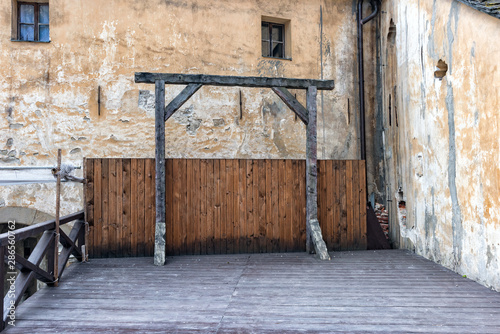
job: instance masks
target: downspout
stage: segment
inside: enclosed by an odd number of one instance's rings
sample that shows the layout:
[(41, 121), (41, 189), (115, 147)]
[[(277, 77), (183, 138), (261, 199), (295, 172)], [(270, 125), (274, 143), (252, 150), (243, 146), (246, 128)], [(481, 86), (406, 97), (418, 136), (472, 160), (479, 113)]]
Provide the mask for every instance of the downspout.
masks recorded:
[(360, 128), (361, 150), (361, 160), (366, 160), (366, 146), (365, 123), (365, 112), (364, 89), (364, 73), (363, 50), (363, 25), (373, 19), (378, 13), (378, 8), (376, 0), (371, 0), (370, 4), (373, 10), (371, 14), (365, 18), (362, 18), (362, 12), (363, 4), (364, 0), (358, 0), (357, 22), (358, 24), (358, 52), (359, 90), (360, 112)]

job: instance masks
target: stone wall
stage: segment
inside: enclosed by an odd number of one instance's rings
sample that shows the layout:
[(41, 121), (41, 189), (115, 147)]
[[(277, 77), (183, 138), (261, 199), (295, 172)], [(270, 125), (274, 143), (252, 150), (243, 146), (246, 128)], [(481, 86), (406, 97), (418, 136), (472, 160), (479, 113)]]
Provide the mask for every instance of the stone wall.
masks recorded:
[[(275, 1), (143, 0), (50, 0), (50, 43), (11, 42), (12, 0), (0, 0), (0, 166), (55, 165), (58, 147), (63, 149), (63, 161), (81, 165), (83, 157), (154, 157), (154, 86), (133, 83), (135, 71), (327, 79), (335, 79), (334, 91), (318, 93), (318, 157), (324, 159), (358, 159), (359, 126), (357, 88), (356, 3), (350, 0), (335, 1), (317, 0), (307, 1), (285, 0)], [(217, 87), (203, 87), (166, 124), (166, 157), (227, 158), (305, 158), (305, 127), (270, 89), (242, 89), (242, 115), (240, 119), (239, 88)], [(291, 61), (261, 57), (261, 16), (290, 20), (291, 38)], [(30, 207), (54, 214), (54, 184), (2, 187), (0, 194), (0, 205)], [(366, 43), (367, 101), (368, 123), (373, 118), (374, 92), (373, 79), (375, 68), (369, 59), (373, 59), (375, 31), (373, 23), (365, 32)], [(62, 214), (82, 208), (81, 185), (64, 184), (63, 189)], [(184, 87), (166, 86), (167, 101), (171, 99)], [(305, 91), (292, 91), (301, 102), (305, 105)], [(369, 180), (373, 178), (370, 159), (368, 169)], [(101, 91), (99, 112), (98, 97), (99, 86)]]
[[(500, 20), (453, 0), (411, 0), (407, 1), (384, 1), (382, 7), (384, 14), (380, 16), (381, 98), (381, 118), (377, 120), (383, 123), (385, 177), (387, 193), (386, 201), (390, 216), (390, 238), (398, 246), (411, 249), (424, 256), (495, 289), (500, 290), (500, 139), (499, 133), (500, 113), (500, 70), (498, 63), (500, 48), (497, 38), (500, 34)], [(404, 211), (399, 203), (406, 203)]]

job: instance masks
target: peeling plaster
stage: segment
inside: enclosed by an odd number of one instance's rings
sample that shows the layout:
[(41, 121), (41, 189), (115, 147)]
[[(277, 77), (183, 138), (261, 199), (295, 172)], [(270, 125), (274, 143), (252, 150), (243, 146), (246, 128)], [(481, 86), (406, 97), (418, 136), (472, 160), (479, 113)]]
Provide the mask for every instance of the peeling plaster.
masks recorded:
[[(397, 204), (388, 202), (392, 236), (401, 247), (410, 249), (457, 272), (492, 288), (500, 291), (499, 249), (500, 227), (500, 187), (497, 180), (500, 173), (500, 142), (498, 138), (499, 98), (498, 91), (491, 83), (500, 81), (500, 72), (495, 60), (500, 53), (499, 44), (491, 42), (491, 36), (500, 34), (500, 27), (497, 20), (454, 1), (410, 0), (404, 3), (391, 0), (382, 3), (382, 10), (387, 12), (386, 18), (382, 17), (380, 29), (387, 32), (391, 17), (398, 28), (396, 38), (397, 80), (398, 98), (393, 105), (399, 109), (399, 127), (387, 126), (384, 130), (386, 153), (385, 176), (390, 194), (398, 193), (400, 186), (404, 193), (408, 212), (406, 224), (401, 224)], [(448, 65), (448, 71), (442, 80), (431, 78), (439, 58)], [(384, 82), (383, 95), (392, 92), (393, 87)], [(390, 74), (384, 67), (382, 80)], [(382, 99), (383, 108), (387, 111), (387, 100)], [(388, 46), (382, 41), (382, 50)]]
[[(355, 1), (343, 0), (332, 3), (324, 0), (263, 2), (245, 1), (164, 1), (161, 6), (130, 0), (106, 3), (90, 0), (83, 6), (81, 1), (65, 1), (51, 8), (51, 43), (14, 43), (10, 41), (10, 23), (3, 20), (0, 38), (0, 165), (47, 166), (56, 164), (58, 147), (62, 149), (64, 162), (81, 165), (83, 157), (115, 157), (142, 158), (154, 156), (154, 96), (151, 85), (133, 83), (135, 71), (302, 78), (335, 79), (336, 89), (322, 93), (322, 116), (319, 121), (318, 150), (331, 159), (355, 159), (359, 157), (356, 70), (356, 42)], [(239, 106), (239, 89), (228, 87), (202, 87), (166, 124), (166, 153), (168, 158), (260, 158), (303, 159), (305, 155), (305, 127), (271, 90), (242, 88), (243, 102), (241, 120)], [(289, 19), (292, 25), (292, 60), (262, 59), (260, 47), (260, 19), (263, 12), (272, 17)], [(21, 187), (3, 187), (0, 196), (6, 206), (22, 206), (51, 211), (54, 207), (55, 189), (48, 185), (25, 185)], [(375, 31), (374, 26), (366, 31), (366, 59), (367, 124), (374, 120), (375, 99), (373, 74), (375, 67), (373, 45)], [(65, 184), (62, 215), (82, 208), (82, 186)], [(171, 101), (184, 87), (169, 84), (166, 88), (166, 102)], [(305, 93), (299, 90), (292, 91), (305, 106)], [(11, 2), (3, 2), (0, 7), (3, 12), (10, 12)], [(323, 8), (322, 35), (319, 30), (319, 7)], [(350, 98), (350, 116), (347, 122), (347, 98)], [(374, 169), (369, 167), (367, 176), (373, 179)], [(98, 87), (102, 88), (98, 105)]]

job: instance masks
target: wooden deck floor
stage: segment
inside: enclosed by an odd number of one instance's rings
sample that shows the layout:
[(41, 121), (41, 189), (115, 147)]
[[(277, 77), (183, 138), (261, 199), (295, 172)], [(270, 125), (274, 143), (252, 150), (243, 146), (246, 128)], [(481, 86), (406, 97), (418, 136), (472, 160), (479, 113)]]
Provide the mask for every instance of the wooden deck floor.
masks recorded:
[(405, 251), (389, 250), (333, 253), (332, 261), (322, 262), (304, 253), (168, 257), (168, 266), (154, 267), (150, 258), (97, 259), (88, 263), (71, 265), (58, 288), (44, 288), (18, 308), (16, 326), (8, 328), (6, 333), (200, 333), (287, 333), (291, 332), (398, 333), (500, 333), (500, 294), (456, 274), (436, 264)]

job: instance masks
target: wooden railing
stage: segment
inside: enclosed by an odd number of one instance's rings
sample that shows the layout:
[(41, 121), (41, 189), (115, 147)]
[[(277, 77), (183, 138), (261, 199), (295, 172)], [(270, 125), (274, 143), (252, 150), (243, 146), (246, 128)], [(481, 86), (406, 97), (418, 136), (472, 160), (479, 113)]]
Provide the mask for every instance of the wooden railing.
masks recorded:
[[(15, 317), (15, 309), (20, 302), (26, 290), (32, 281), (36, 279), (50, 285), (56, 285), (62, 274), (69, 258), (72, 253), (80, 262), (85, 256), (85, 252), (82, 247), (85, 243), (85, 231), (84, 212), (80, 211), (60, 218), (59, 223), (61, 225), (76, 221), (68, 236), (64, 231), (59, 230), (59, 241), (62, 246), (62, 251), (58, 252), (58, 256), (56, 260), (56, 235), (55, 230), (56, 224), (55, 220), (48, 221), (16, 230), (9, 231), (0, 235), (0, 258), (4, 258), (6, 266), (0, 269), (0, 285), (4, 299), (0, 306), (2, 317), (0, 324), (0, 331), (4, 329), (11, 319)], [(43, 233), (32, 252), (27, 259), (15, 252), (15, 244), (28, 238), (37, 236)], [(40, 268), (44, 255), (47, 259), (47, 270)], [(58, 268), (58, 279), (54, 278), (55, 268)], [(7, 278), (9, 288), (5, 292), (5, 282)]]

